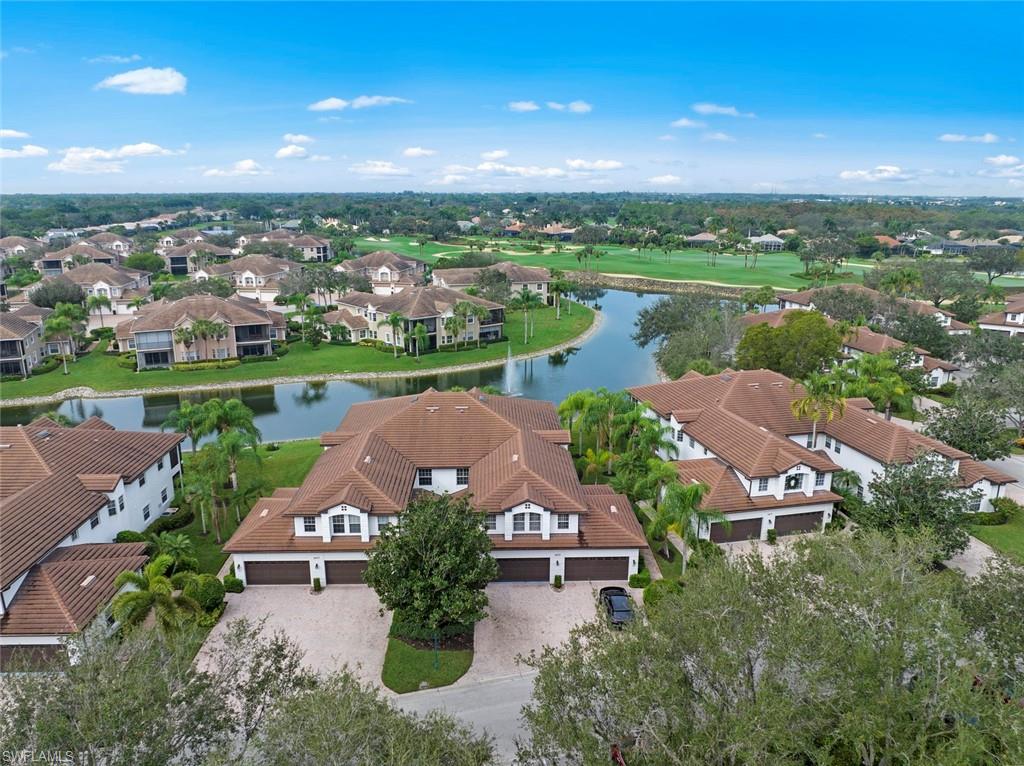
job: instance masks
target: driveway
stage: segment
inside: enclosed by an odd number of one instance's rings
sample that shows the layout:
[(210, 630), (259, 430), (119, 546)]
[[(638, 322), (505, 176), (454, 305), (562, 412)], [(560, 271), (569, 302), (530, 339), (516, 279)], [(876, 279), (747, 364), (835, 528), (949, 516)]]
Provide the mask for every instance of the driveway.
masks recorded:
[(269, 633), (281, 630), (304, 650), (304, 665), (317, 672), (333, 671), (347, 665), (352, 673), (362, 680), (379, 685), (391, 617), (389, 612), (379, 616), (380, 603), (374, 591), (363, 585), (334, 585), (326, 588), (318, 595), (311, 594), (307, 586), (281, 586), (252, 586), (239, 594), (228, 594), (228, 605), (221, 619), (211, 632), (200, 655), (224, 634), (227, 622), (244, 617), (254, 621), (266, 617), (265, 630)]
[(469, 671), (456, 685), (466, 684), (513, 675), (530, 674), (532, 670), (516, 662), (516, 657), (540, 651), (545, 645), (555, 646), (567, 640), (573, 627), (593, 618), (596, 614), (596, 593), (603, 583), (575, 582), (565, 584), (562, 591), (555, 591), (548, 584), (528, 583), (493, 583), (486, 588), (489, 600), (488, 617), (476, 625), (473, 662)]

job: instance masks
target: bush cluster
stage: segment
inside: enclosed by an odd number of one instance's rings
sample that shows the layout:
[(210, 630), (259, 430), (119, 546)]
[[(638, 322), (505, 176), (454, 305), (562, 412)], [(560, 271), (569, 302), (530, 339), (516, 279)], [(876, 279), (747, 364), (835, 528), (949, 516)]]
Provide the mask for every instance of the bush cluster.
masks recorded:
[(634, 574), (629, 577), (628, 583), (631, 588), (645, 588), (651, 584), (651, 576), (649, 571), (645, 570)]
[[(389, 636), (393, 638), (401, 638), (413, 640), (430, 641), (436, 636), (431, 629), (426, 628), (407, 618), (397, 610), (393, 615)], [(448, 638), (473, 632), (474, 626), (470, 625), (450, 625), (443, 628), (437, 633), (439, 638)]]
[(147, 534), (159, 534), (163, 532), (176, 530), (184, 527), (191, 523), (194, 519), (194, 512), (190, 509), (185, 507), (181, 507), (174, 513), (166, 516), (162, 516), (153, 521), (146, 530)]
[(274, 362), (278, 361), (279, 357), (275, 355), (265, 355), (263, 356), (250, 356), (242, 357), (240, 360), (242, 364), (246, 364), (266, 362)]
[(240, 593), (244, 591), (244, 585), (241, 579), (231, 574), (229, 574), (224, 577), (223, 584), (226, 592), (231, 593)]
[(676, 580), (662, 579), (650, 583), (644, 590), (643, 600), (645, 605), (650, 608), (654, 608), (666, 595), (682, 595), (683, 586)]
[(126, 543), (147, 542), (148, 540), (145, 534), (131, 530), (121, 530), (115, 537), (115, 543)]
[(195, 600), (205, 612), (214, 612), (224, 601), (225, 587), (215, 575), (209, 574), (201, 574), (194, 577), (189, 578), (183, 589), (183, 594)]
[(957, 384), (951, 380), (937, 387), (929, 390), (942, 396), (951, 397), (955, 395), (957, 391)]
[(983, 526), (993, 526), (1005, 524), (1022, 511), (1024, 507), (1009, 497), (1001, 497), (990, 500), (994, 510), (990, 512), (983, 512), (971, 514), (971, 523)]
[(179, 363), (171, 364), (171, 370), (176, 371), (185, 372), (210, 369), (230, 369), (240, 365), (241, 361), (236, 358), (229, 359)]
[(137, 355), (135, 351), (130, 351), (118, 355), (117, 361), (117, 365), (125, 369), (135, 370), (137, 367)]
[(51, 372), (62, 365), (62, 360), (60, 355), (55, 355), (46, 358), (36, 366), (32, 368), (31, 373), (34, 376)]
[(114, 339), (115, 331), (113, 327), (102, 327), (98, 328), (94, 328), (89, 334), (95, 340), (99, 340), (103, 339), (110, 340)]

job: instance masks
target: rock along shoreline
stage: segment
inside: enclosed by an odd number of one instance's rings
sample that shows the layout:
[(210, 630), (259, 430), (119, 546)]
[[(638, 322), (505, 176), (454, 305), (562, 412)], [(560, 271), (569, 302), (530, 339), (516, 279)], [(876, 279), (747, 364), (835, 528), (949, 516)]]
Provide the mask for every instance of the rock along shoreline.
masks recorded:
[[(81, 398), (120, 398), (161, 394), (240, 389), (284, 384), (310, 382), (351, 381), (382, 379), (424, 377), (505, 366), (508, 359), (503, 357), (486, 361), (417, 370), (349, 373), (321, 373), (297, 376), (282, 376), (197, 385), (160, 386), (108, 391), (98, 391), (90, 387), (73, 387), (45, 396), (24, 397), (0, 400), (0, 408), (58, 404), (68, 399)], [(589, 328), (576, 337), (557, 345), (513, 356), (511, 361), (520, 361), (560, 352), (583, 344), (598, 332), (604, 321), (603, 312), (594, 309), (594, 319)]]

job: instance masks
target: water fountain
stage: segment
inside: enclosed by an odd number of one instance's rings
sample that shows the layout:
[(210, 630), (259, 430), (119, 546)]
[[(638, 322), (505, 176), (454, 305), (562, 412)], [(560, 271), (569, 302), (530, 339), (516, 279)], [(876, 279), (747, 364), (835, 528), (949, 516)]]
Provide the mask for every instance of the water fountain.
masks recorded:
[(513, 387), (514, 385), (514, 363), (512, 359), (511, 342), (507, 343), (507, 356), (504, 370), (503, 393), (507, 396), (514, 395)]

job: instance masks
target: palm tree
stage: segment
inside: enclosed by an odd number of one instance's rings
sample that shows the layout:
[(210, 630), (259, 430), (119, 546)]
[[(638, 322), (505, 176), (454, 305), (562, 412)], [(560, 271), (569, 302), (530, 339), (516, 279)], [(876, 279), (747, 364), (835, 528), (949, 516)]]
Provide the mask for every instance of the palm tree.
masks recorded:
[(899, 373), (899, 366), (892, 356), (885, 354), (865, 354), (850, 362), (839, 373), (846, 373), (842, 379), (844, 393), (850, 396), (863, 396), (869, 398), (875, 406), (883, 408), (886, 420), (891, 420), (893, 404), (908, 406), (912, 397), (912, 389)]
[(157, 555), (165, 555), (171, 557), (172, 563), (170, 574), (182, 571), (196, 571), (199, 567), (198, 561), (195, 556), (195, 546), (193, 540), (187, 535), (183, 533), (167, 531), (150, 535), (150, 539), (155, 548)]
[[(53, 314), (45, 320), (44, 327), (44, 338), (47, 340), (58, 340), (58, 348), (66, 345), (70, 347), (70, 340), (74, 330), (74, 326), (72, 320), (65, 316), (60, 316)], [(70, 374), (67, 367), (67, 355), (71, 353), (68, 347), (68, 352), (61, 354), (63, 363), (64, 375)]]
[(832, 479), (831, 486), (832, 490), (841, 495), (848, 501), (854, 497), (859, 497), (858, 491), (862, 484), (861, 476), (856, 472), (851, 470), (841, 470), (832, 474)]
[(423, 323), (418, 323), (414, 325), (410, 334), (415, 343), (416, 351), (416, 359), (419, 361), (421, 346), (428, 341), (429, 334), (426, 327)]
[(585, 478), (589, 476), (594, 476), (592, 483), (596, 484), (598, 475), (605, 467), (610, 473), (610, 467), (615, 458), (613, 454), (607, 450), (602, 449), (596, 450), (588, 448), (584, 456), (585, 466), (583, 473)]
[(185, 346), (187, 352), (196, 340), (196, 336), (193, 328), (189, 326), (182, 326), (177, 328), (173, 332), (173, 339), (178, 343)]
[(261, 439), (261, 433), (254, 423), (254, 412), (238, 398), (224, 399), (212, 399), (202, 405), (208, 419), (211, 428), (221, 434), (233, 431), (237, 431), (247, 434), (257, 442)]
[(105, 327), (103, 316), (103, 308), (111, 309), (112, 305), (110, 299), (105, 295), (89, 295), (86, 300), (87, 309), (91, 313), (98, 310), (101, 321), (101, 327)]
[(660, 459), (656, 457), (647, 458), (647, 466), (643, 476), (638, 481), (633, 493), (638, 497), (651, 501), (652, 505), (658, 506), (662, 503), (663, 495), (667, 486), (678, 482), (678, 471), (675, 464)]
[[(556, 320), (560, 320), (561, 299), (562, 295), (568, 293), (571, 289), (571, 283), (565, 279), (563, 272), (556, 270), (551, 270), (551, 280), (547, 289), (555, 296)], [(571, 302), (569, 312), (571, 313)]]
[(906, 298), (908, 294), (913, 288), (921, 283), (921, 275), (918, 270), (911, 268), (901, 268), (893, 271), (886, 275), (881, 281), (880, 285), (884, 291), (894, 295), (902, 293), (903, 297)]
[(256, 450), (260, 440), (250, 432), (239, 430), (229, 430), (220, 434), (217, 441), (223, 451), (228, 463), (228, 470), (232, 488), (236, 492), (238, 488), (238, 478), (237, 471), (239, 458), (248, 450), (252, 449), (252, 454), (259, 460)]
[[(675, 483), (667, 487), (664, 498), (659, 507), (654, 522), (652, 522), (653, 532), (661, 532), (664, 540), (663, 544), (667, 546), (667, 531), (675, 531), (683, 542), (681, 569), (685, 574), (688, 556), (688, 546), (695, 537), (694, 529), (699, 530), (713, 523), (721, 523), (728, 529), (730, 523), (726, 516), (716, 509), (701, 507), (709, 488), (704, 483), (693, 483), (686, 485)], [(652, 534), (655, 539), (659, 538)]]
[(456, 313), (444, 320), (444, 328), (450, 335), (454, 337), (455, 350), (458, 350), (459, 335), (464, 331), (466, 324), (464, 318)]
[(519, 306), (524, 312), (524, 321), (528, 316), (530, 320), (530, 328), (529, 335), (532, 339), (535, 329), (535, 310), (544, 306), (544, 302), (541, 296), (525, 287), (523, 287), (519, 295)]
[(222, 518), (223, 506), (220, 492), (229, 478), (229, 467), (228, 458), (224, 450), (219, 443), (205, 445), (196, 455), (189, 470), (195, 474), (201, 485), (201, 491), (200, 498), (209, 502), (211, 522), (217, 543), (222, 545)]
[(148, 299), (146, 296), (140, 295), (132, 299), (129, 303), (129, 307), (133, 309), (137, 310), (147, 303)]
[(391, 312), (386, 319), (387, 324), (392, 328), (392, 343), (395, 358), (399, 357), (397, 353), (399, 341), (399, 332), (401, 328), (406, 320), (399, 312)]
[(167, 574), (175, 561), (170, 555), (159, 555), (145, 566), (141, 572), (127, 571), (120, 573), (115, 580), (116, 589), (134, 585), (134, 590), (125, 591), (114, 598), (111, 611), (115, 619), (126, 625), (136, 625), (144, 621), (151, 613), (155, 614), (157, 624), (167, 633), (176, 632), (189, 616), (199, 615), (201, 609), (193, 599), (183, 595), (174, 595), (175, 588)]
[(190, 441), (193, 455), (197, 452), (197, 441), (207, 434), (213, 432), (213, 426), (210, 420), (210, 412), (202, 405), (198, 405), (186, 400), (181, 403), (178, 408), (172, 411), (161, 425), (161, 430), (170, 429), (178, 433), (185, 434)]
[(482, 323), (486, 321), (490, 318), (490, 310), (483, 306), (477, 304), (466, 302), (468, 305), (468, 312), (475, 320), (477, 327), (477, 333), (476, 338), (477, 344), (477, 348), (480, 348)]
[[(790, 406), (792, 414), (799, 420), (810, 419), (812, 423), (811, 447), (816, 446), (816, 426), (823, 417), (827, 423), (844, 414), (846, 401), (842, 394), (842, 387), (832, 376), (813, 372), (802, 384), (805, 392), (804, 396), (792, 401)], [(791, 387), (794, 391), (800, 383), (794, 381)]]
[(558, 411), (562, 423), (566, 425), (571, 435), (574, 424), (578, 423), (577, 428), (578, 449), (577, 454), (582, 455), (583, 449), (582, 443), (583, 431), (581, 420), (583, 415), (587, 409), (589, 401), (594, 395), (593, 391), (588, 389), (573, 392), (559, 404)]

